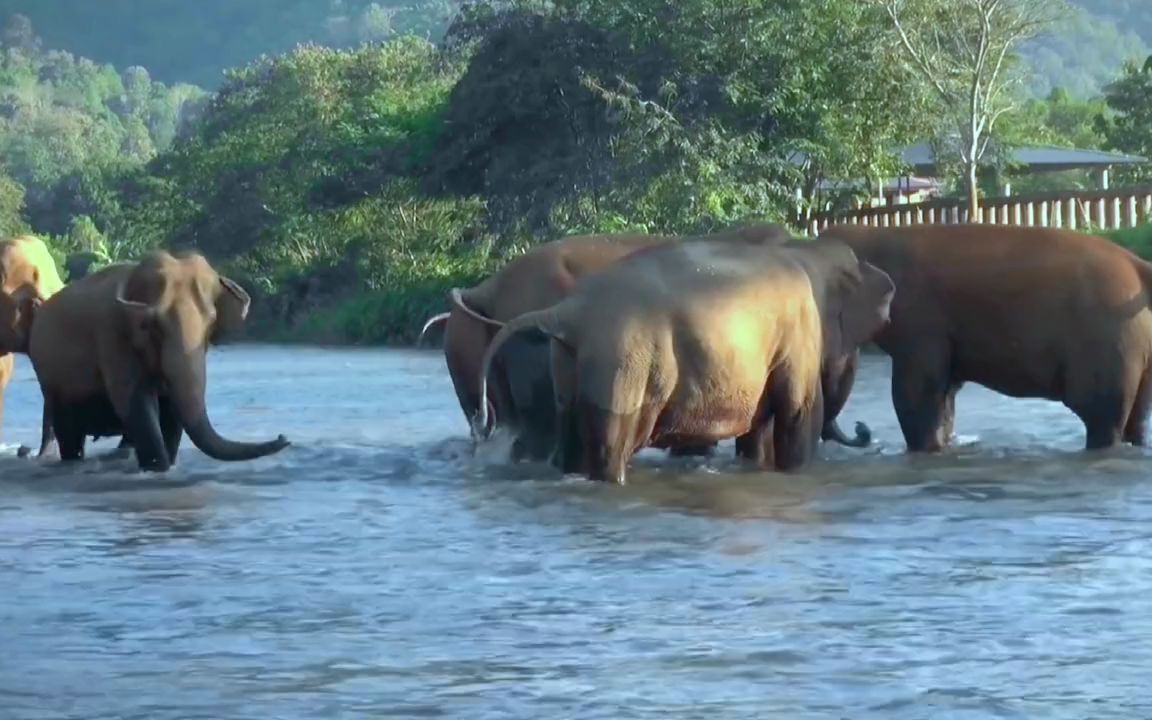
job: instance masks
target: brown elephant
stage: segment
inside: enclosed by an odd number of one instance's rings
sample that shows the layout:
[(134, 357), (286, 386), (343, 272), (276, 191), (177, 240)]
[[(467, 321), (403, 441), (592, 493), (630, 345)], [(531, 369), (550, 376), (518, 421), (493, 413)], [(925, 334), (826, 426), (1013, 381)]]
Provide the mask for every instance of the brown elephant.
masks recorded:
[[(444, 323), (444, 352), (448, 371), (465, 418), (470, 421), (480, 407), (479, 372), (481, 359), (493, 336), (508, 321), (525, 312), (552, 305), (568, 295), (580, 279), (641, 248), (672, 240), (669, 236), (639, 234), (572, 236), (544, 243), (511, 260), (498, 271), (472, 288), (453, 288), (448, 295), (450, 310), (425, 322), (422, 335), (438, 324)], [(516, 436), (513, 451), (515, 457), (546, 458), (552, 446), (551, 381), (548, 371), (548, 342), (525, 337), (510, 345), (494, 361), (491, 390), (487, 395), (494, 421), (511, 428)], [(533, 413), (532, 407), (543, 407), (546, 411)]]
[(223, 439), (211, 425), (205, 404), (207, 346), (237, 331), (245, 319), (251, 298), (237, 283), (217, 273), (201, 255), (191, 254), (177, 257), (161, 250), (145, 255), (139, 262), (111, 265), (70, 284), (40, 306), (31, 327), (28, 351), (43, 393), (45, 421), (41, 455), (55, 436), (62, 461), (83, 459), (86, 436), (123, 436), (133, 447), (141, 470), (165, 471), (174, 463), (184, 431), (203, 453), (222, 461), (248, 460), (272, 454), (290, 445), (282, 435), (269, 442), (245, 443)]
[(909, 452), (937, 451), (952, 443), (956, 394), (965, 382), (974, 382), (1011, 397), (1043, 398), (1061, 402), (1085, 423), (1087, 449), (1110, 447), (1124, 441), (1143, 446), (1152, 387), (1149, 381), (1152, 367), (1152, 265), (1104, 238), (1067, 230), (986, 225), (920, 226), (890, 228), (838, 225), (826, 229), (821, 236), (847, 242), (861, 258), (889, 272), (899, 290), (892, 307), (891, 322), (876, 338), (876, 344), (892, 358), (892, 399)]
[[(639, 448), (712, 443), (736, 437), (738, 454), (755, 460), (760, 467), (787, 470), (804, 465), (813, 454), (824, 424), (822, 370), (870, 339), (885, 324), (895, 287), (885, 273), (859, 260), (846, 245), (832, 241), (799, 241), (783, 243), (736, 243), (694, 239), (641, 250), (586, 278), (569, 297), (550, 307), (521, 315), (501, 328), (485, 353), (479, 380), (483, 392), (489, 366), (505, 341), (524, 331), (540, 331), (549, 336), (559, 439), (556, 463), (566, 472), (580, 472), (595, 480), (624, 481), (627, 462)], [(474, 420), (474, 432), (481, 437), (488, 426), (485, 405)]]
[(43, 241), (34, 236), (24, 235), (0, 241), (0, 292), (4, 297), (0, 310), (0, 323), (6, 331), (0, 334), (0, 425), (3, 419), (4, 393), (14, 373), (15, 359), (12, 353), (26, 351), (28, 323), (33, 316), (30, 312), (35, 304), (54, 295), (63, 286), (55, 262)]
[[(425, 323), (421, 338), (433, 327), (444, 323), (444, 351), (449, 374), (465, 418), (471, 422), (479, 407), (479, 370), (484, 351), (503, 324), (523, 313), (547, 307), (568, 296), (583, 277), (600, 270), (637, 250), (678, 240), (675, 236), (636, 234), (570, 236), (539, 245), (509, 262), (499, 271), (471, 289), (454, 289), (448, 294), (451, 311), (434, 316)], [(513, 458), (547, 459), (555, 444), (553, 397), (547, 338), (521, 333), (507, 343), (495, 358), (490, 376), (489, 416), (514, 431)], [(773, 243), (787, 242), (793, 239), (785, 227), (775, 224), (750, 224), (703, 237)], [(862, 423), (857, 423), (855, 440), (847, 438), (833, 419), (826, 425), (822, 437), (855, 447), (868, 446), (871, 431)], [(712, 444), (696, 447), (686, 445), (670, 448), (675, 455), (707, 453)]]

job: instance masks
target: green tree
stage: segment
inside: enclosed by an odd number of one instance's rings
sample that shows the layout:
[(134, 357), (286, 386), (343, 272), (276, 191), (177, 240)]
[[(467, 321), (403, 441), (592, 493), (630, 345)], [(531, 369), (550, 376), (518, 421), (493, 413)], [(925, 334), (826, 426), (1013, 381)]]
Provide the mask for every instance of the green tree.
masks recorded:
[[(1111, 113), (1107, 115), (1100, 115), (1097, 121), (1097, 128), (1104, 137), (1108, 147), (1118, 151), (1140, 155), (1152, 159), (1152, 54), (1141, 63), (1133, 62), (1126, 63), (1122, 76), (1106, 87), (1104, 99)], [(1128, 180), (1145, 180), (1152, 176), (1152, 172), (1145, 167), (1124, 172)]]
[(22, 212), (24, 205), (24, 189), (0, 168), (0, 238), (9, 237), (26, 231), (27, 227), (22, 216)]
[(1058, 21), (1065, 7), (1062, 0), (876, 0), (882, 3), (903, 49), (902, 64), (928, 87), (936, 102), (936, 117), (940, 119), (935, 139), (938, 157), (954, 153), (962, 166), (971, 222), (977, 217), (979, 176), (978, 170), (996, 133), (998, 120), (1019, 106), (1020, 65), (1016, 53), (1020, 45)]

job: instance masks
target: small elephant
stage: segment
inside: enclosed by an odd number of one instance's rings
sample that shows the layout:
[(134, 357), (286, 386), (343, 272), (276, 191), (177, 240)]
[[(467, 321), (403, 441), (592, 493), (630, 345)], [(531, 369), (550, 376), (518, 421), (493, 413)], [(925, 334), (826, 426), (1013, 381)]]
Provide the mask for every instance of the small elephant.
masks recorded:
[(891, 323), (875, 338), (878, 347), (892, 358), (892, 400), (909, 452), (937, 452), (952, 443), (956, 393), (968, 381), (1012, 397), (1042, 398), (1061, 402), (1079, 417), (1086, 429), (1086, 449), (1108, 448), (1123, 441), (1143, 446), (1152, 392), (1152, 264), (1103, 237), (1062, 229), (974, 224), (877, 228), (855, 225), (834, 225), (819, 236), (844, 242), (861, 258), (888, 272), (900, 290), (892, 306)]
[(63, 461), (83, 459), (86, 436), (122, 436), (133, 448), (141, 470), (165, 472), (174, 462), (184, 432), (207, 456), (224, 461), (241, 461), (274, 454), (290, 444), (283, 436), (263, 443), (234, 442), (220, 436), (209, 421), (205, 403), (206, 355), (209, 344), (236, 333), (245, 319), (250, 302), (248, 294), (232, 280), (217, 273), (201, 255), (193, 253), (177, 257), (161, 250), (146, 255), (138, 262), (111, 265), (67, 286), (40, 306), (31, 327), (28, 351), (44, 397), (44, 431), (40, 452), (41, 456), (55, 437)]
[[(589, 277), (567, 298), (550, 307), (521, 315), (503, 327), (486, 350), (478, 381), (484, 391), (488, 368), (504, 342), (522, 332), (539, 331), (549, 337), (559, 438), (554, 461), (564, 472), (580, 472), (592, 479), (624, 483), (627, 460), (640, 448), (713, 443), (735, 436), (738, 453), (766, 469), (788, 470), (804, 465), (814, 453), (824, 427), (823, 374), (870, 339), (885, 325), (895, 289), (888, 274), (858, 259), (846, 245), (832, 241), (796, 241), (784, 243), (726, 243), (695, 239), (640, 251)], [(486, 407), (480, 407), (474, 422), (474, 434), (482, 437), (487, 427)]]

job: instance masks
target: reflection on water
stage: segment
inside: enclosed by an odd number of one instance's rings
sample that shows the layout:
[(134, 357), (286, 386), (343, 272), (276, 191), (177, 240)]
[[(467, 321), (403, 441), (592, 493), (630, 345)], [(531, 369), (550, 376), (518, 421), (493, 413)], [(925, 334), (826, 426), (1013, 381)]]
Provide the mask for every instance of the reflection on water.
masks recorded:
[[(938, 457), (906, 457), (889, 400), (887, 359), (868, 358), (844, 418), (867, 420), (879, 442), (867, 450), (824, 446), (822, 463), (792, 475), (756, 474), (734, 460), (730, 442), (707, 461), (641, 453), (624, 488), (559, 477), (546, 467), (473, 459), (466, 428), (437, 353), (231, 347), (212, 355), (209, 407), (220, 430), (243, 440), (286, 434), (295, 444), (276, 456), (242, 464), (216, 464), (187, 444), (174, 471), (159, 477), (139, 475), (131, 461), (94, 459), (70, 468), (13, 457), (17, 443), (38, 444), (38, 390), (23, 358), (8, 395), (0, 470), (0, 580), (7, 589), (0, 616), (0, 718), (118, 719), (419, 717), (502, 718), (1135, 718), (1152, 716), (1147, 636), (1152, 627), (1152, 458), (1135, 448), (1086, 455), (1080, 423), (1059, 405), (1002, 398), (967, 387), (958, 400), (959, 448)], [(92, 457), (116, 447), (111, 438), (89, 447)]]

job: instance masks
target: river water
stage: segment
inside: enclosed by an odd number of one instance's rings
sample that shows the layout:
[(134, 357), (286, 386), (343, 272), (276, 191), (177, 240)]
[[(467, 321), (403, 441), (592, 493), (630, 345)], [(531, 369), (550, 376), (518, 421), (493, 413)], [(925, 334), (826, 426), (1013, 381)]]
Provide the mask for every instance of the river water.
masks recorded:
[(71, 468), (14, 457), (14, 445), (38, 442), (39, 394), (24, 357), (8, 393), (0, 493), (0, 719), (229, 720), (233, 718), (708, 718), (1152, 718), (1152, 458), (1133, 447), (1087, 456), (1078, 420), (1056, 403), (1004, 399), (976, 386), (958, 397), (959, 449), (935, 458), (907, 458), (888, 396), (888, 359), (868, 356), (844, 418), (869, 422), (878, 442), (866, 451), (825, 445), (820, 464), (796, 476), (758, 474), (733, 464), (730, 444), (711, 460), (672, 461), (648, 450), (637, 458), (626, 487), (600, 485), (472, 456), (466, 427), (437, 351), (370, 351), (229, 346), (211, 354), (209, 406), (219, 430), (240, 439), (266, 439), (282, 431), (295, 443), (279, 455), (248, 463), (217, 464), (185, 443), (177, 468), (161, 478), (138, 475), (132, 462), (97, 459), (115, 440), (89, 444), (89, 461)]

